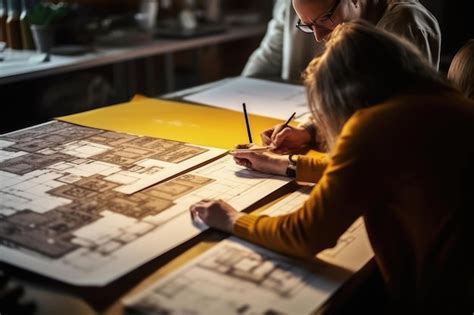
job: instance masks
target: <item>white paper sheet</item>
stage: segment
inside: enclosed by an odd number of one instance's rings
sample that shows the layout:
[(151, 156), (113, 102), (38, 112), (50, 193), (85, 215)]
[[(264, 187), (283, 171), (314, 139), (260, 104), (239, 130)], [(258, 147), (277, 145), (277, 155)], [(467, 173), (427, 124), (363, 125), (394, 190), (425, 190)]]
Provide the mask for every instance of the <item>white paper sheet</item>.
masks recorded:
[(303, 86), (268, 81), (250, 78), (238, 77), (227, 81), (217, 86), (195, 94), (189, 95), (184, 98), (189, 101), (195, 102), (238, 111), (242, 111), (242, 103), (246, 102), (247, 111), (250, 113), (279, 119), (286, 120), (295, 111), (297, 118), (303, 114), (309, 112), (307, 104), (305, 90)]
[[(85, 197), (80, 201), (71, 203), (67, 198), (55, 195), (66, 195), (62, 183), (50, 190), (56, 193), (49, 200), (38, 198), (29, 200), (17, 191), (0, 194), (1, 203), (0, 214), (0, 260), (18, 266), (67, 283), (78, 285), (101, 286), (107, 284), (137, 267), (199, 234), (206, 227), (196, 227), (191, 220), (189, 210), (190, 205), (204, 198), (222, 198), (238, 209), (242, 210), (269, 194), (288, 183), (288, 179), (250, 171), (236, 165), (229, 155), (196, 170), (131, 195), (127, 195), (111, 190), (106, 190), (93, 196)], [(39, 211), (24, 210), (16, 211), (23, 201), (26, 204), (37, 203)], [(48, 195), (39, 184), (40, 190), (34, 185), (28, 188), (28, 193)], [(108, 187), (99, 181), (93, 185), (99, 189)], [(40, 205), (50, 205), (56, 201), (54, 209), (47, 209)], [(0, 176), (6, 177), (8, 172), (0, 171)], [(77, 190), (81, 191), (80, 187), (74, 187), (70, 194)], [(47, 174), (53, 177), (59, 174)]]
[(185, 265), (159, 280), (148, 288), (134, 296), (126, 298), (123, 302), (127, 311), (131, 314), (145, 314), (149, 315), (166, 314), (192, 314), (196, 315), (219, 314), (290, 314), (294, 315), (308, 314), (326, 301), (350, 275), (326, 272), (314, 273), (303, 268), (295, 261), (262, 248), (234, 238), (230, 238), (221, 242)]

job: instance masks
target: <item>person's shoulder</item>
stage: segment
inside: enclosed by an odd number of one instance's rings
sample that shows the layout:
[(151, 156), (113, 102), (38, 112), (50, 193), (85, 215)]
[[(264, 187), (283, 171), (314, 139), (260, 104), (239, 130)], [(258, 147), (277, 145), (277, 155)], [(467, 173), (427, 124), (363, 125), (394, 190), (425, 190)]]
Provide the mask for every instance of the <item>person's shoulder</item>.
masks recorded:
[(389, 103), (383, 103), (374, 106), (356, 111), (349, 119), (344, 126), (341, 135), (346, 137), (349, 136), (360, 141), (364, 140), (365, 141), (370, 139), (375, 134), (385, 133), (387, 129), (389, 129), (387, 122), (392, 122), (397, 119), (395, 113), (400, 111)]
[[(399, 133), (401, 129), (422, 128), (424, 123), (431, 123), (427, 120), (433, 119), (441, 121), (446, 114), (467, 115), (474, 117), (474, 102), (464, 97), (456, 91), (449, 89), (441, 91), (428, 93), (409, 93), (396, 96), (389, 99), (377, 105), (357, 111), (348, 121), (345, 126), (352, 134), (356, 134), (363, 137), (373, 136), (378, 137), (383, 134)], [(418, 119), (423, 116), (425, 119)]]
[(341, 135), (348, 136), (357, 141), (370, 142), (377, 142), (384, 138), (393, 136), (399, 134), (402, 126), (404, 130), (415, 128), (419, 128), (420, 124), (417, 117), (423, 117), (427, 110), (433, 107), (430, 105), (439, 102), (439, 95), (406, 94), (393, 97), (379, 104), (363, 109), (361, 109), (354, 113), (344, 126)]
[(357, 110), (347, 121), (344, 125), (338, 137), (338, 149), (349, 152), (356, 155), (363, 155), (374, 148), (379, 148), (385, 145), (384, 140), (390, 133), (394, 132), (394, 126), (396, 126), (396, 122), (401, 120), (395, 116), (397, 109), (386, 102), (366, 108)]
[(339, 163), (346, 163), (348, 159), (374, 167), (395, 161), (409, 158), (408, 152), (415, 152), (417, 148), (425, 146), (430, 147), (433, 143), (432, 139), (450, 139), (440, 143), (447, 143), (453, 139), (458, 140), (456, 147), (463, 147), (467, 150), (474, 149), (472, 145), (461, 144), (466, 135), (474, 134), (474, 104), (458, 93), (448, 92), (447, 93), (407, 94), (396, 96), (382, 103), (360, 110), (353, 114), (344, 126), (338, 138), (335, 150), (330, 157)]
[(381, 130), (384, 126), (388, 126), (390, 122), (396, 122), (402, 116), (409, 106), (406, 105), (413, 103), (416, 103), (419, 98), (418, 96), (404, 95), (402, 96), (396, 96), (376, 105), (356, 111), (351, 117), (346, 124), (350, 128), (359, 130), (359, 132), (364, 131), (370, 131), (374, 129)]
[(277, 15), (284, 15), (291, 14), (293, 10), (292, 7), (291, 1), (283, 0), (276, 0), (274, 3), (274, 7), (273, 11), (274, 16)]
[(384, 26), (388, 28), (400, 28), (409, 26), (413, 27), (414, 26), (419, 29), (439, 29), (438, 21), (432, 13), (418, 1), (393, 1), (388, 4), (385, 12), (377, 25), (384, 28)]
[(397, 15), (401, 17), (404, 17), (408, 19), (413, 19), (419, 16), (423, 16), (435, 19), (434, 15), (422, 4), (418, 1), (412, 0), (406, 1), (389, 1), (385, 13), (389, 15)]

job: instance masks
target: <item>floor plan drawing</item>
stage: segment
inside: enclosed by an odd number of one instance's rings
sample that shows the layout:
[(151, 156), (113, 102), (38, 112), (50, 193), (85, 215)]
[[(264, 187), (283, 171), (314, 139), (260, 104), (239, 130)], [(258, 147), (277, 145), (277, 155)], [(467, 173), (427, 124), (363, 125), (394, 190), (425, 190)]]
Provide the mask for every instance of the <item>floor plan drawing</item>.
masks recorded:
[[(54, 122), (0, 137), (0, 260), (66, 282), (79, 285), (103, 285), (200, 233), (203, 229), (192, 225), (188, 211), (190, 205), (204, 198), (220, 197), (227, 200), (241, 210), (287, 183), (286, 179), (263, 175), (238, 167), (229, 156), (217, 160), (193, 171), (150, 186), (150, 182), (156, 181), (167, 168), (176, 173), (179, 168), (175, 167), (178, 163), (198, 163), (220, 155), (222, 150), (195, 146), (168, 140), (136, 136), (83, 127), (66, 123)], [(143, 186), (147, 187), (131, 194), (129, 189)]]
[(52, 122), (24, 130), (0, 136), (0, 179), (7, 183), (2, 186), (2, 192), (9, 189), (22, 192), (24, 186), (32, 186), (31, 182), (39, 183), (40, 181), (46, 185), (55, 185), (59, 182), (71, 184), (75, 181), (96, 175), (100, 175), (103, 181), (115, 186), (113, 190), (127, 194), (131, 194), (209, 160), (224, 154), (226, 150), (192, 145), (181, 142), (143, 136), (138, 136), (79, 126), (62, 122)]
[(331, 291), (338, 286), (336, 282), (329, 278), (315, 275), (293, 260), (234, 238), (229, 238), (221, 242), (187, 264), (159, 280), (143, 291), (134, 296), (124, 299), (123, 303), (130, 314), (240, 314), (244, 315), (271, 314), (308, 314), (319, 304), (323, 303), (327, 297), (326, 292)]

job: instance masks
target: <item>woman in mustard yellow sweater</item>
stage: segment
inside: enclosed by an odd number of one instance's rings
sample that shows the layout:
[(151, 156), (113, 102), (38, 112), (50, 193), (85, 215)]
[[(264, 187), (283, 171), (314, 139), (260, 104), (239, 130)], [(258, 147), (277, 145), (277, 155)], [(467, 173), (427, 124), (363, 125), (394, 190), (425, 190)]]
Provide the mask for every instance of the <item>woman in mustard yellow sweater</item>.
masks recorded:
[(415, 48), (392, 35), (361, 22), (351, 22), (337, 27), (327, 44), (325, 52), (308, 66), (305, 80), (311, 109), (330, 150), (329, 156), (317, 153), (307, 156), (287, 156), (270, 153), (239, 153), (234, 156), (238, 163), (259, 171), (284, 175), (290, 163), (296, 164), (296, 180), (318, 182), (304, 205), (297, 212), (278, 217), (257, 216), (240, 213), (221, 200), (204, 200), (190, 207), (191, 213), (209, 225), (277, 251), (309, 259), (322, 250), (334, 246), (338, 238), (358, 216), (363, 216), (377, 263), (396, 307), (411, 307), (403, 310), (409, 313), (448, 310), (452, 315), (461, 310), (472, 310), (474, 299), (474, 191), (469, 187), (474, 178), (474, 104), (443, 82)]

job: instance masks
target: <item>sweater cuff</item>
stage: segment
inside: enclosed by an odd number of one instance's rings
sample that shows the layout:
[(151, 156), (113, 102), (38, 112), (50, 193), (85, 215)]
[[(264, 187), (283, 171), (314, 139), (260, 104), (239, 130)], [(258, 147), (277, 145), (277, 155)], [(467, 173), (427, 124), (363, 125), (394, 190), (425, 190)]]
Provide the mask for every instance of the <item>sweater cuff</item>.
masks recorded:
[(298, 157), (296, 171), (296, 181), (316, 183), (321, 178), (323, 173), (327, 166), (328, 158), (326, 154), (320, 153), (315, 151), (311, 151), (315, 153), (307, 156), (301, 155)]
[(257, 220), (259, 216), (245, 214), (237, 219), (238, 220), (234, 223), (233, 230), (233, 234), (242, 238), (244, 238), (248, 239), (250, 236), (252, 228)]

